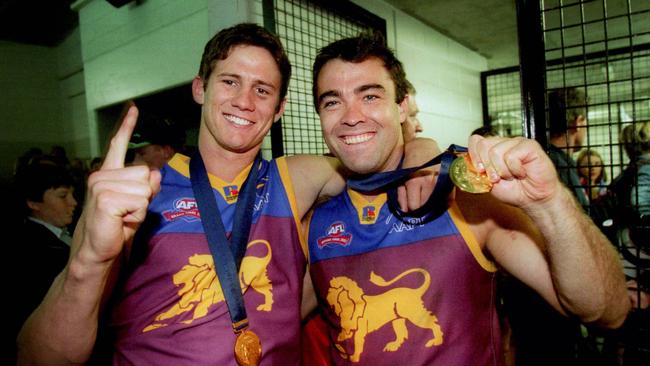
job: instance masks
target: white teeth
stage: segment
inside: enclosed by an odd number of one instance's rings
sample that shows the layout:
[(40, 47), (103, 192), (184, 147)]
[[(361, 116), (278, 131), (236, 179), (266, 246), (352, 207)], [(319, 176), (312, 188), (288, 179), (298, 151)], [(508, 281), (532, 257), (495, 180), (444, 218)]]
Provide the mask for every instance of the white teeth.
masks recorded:
[(344, 136), (344, 140), (345, 144), (349, 145), (362, 143), (367, 141), (371, 139), (374, 135), (370, 133), (365, 133), (365, 134), (350, 136)]
[(225, 115), (225, 118), (229, 121), (237, 125), (244, 126), (246, 126), (252, 124), (252, 122), (248, 120), (232, 115)]

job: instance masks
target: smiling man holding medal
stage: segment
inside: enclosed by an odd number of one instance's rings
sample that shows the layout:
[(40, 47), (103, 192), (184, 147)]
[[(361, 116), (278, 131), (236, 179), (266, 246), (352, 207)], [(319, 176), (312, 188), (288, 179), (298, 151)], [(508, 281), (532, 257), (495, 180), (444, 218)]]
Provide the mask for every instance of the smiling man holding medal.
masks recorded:
[[(403, 140), (400, 128), (406, 117), (407, 108), (405, 75), (401, 64), (379, 38), (360, 36), (334, 42), (319, 51), (313, 69), (313, 95), (327, 145), (349, 170), (359, 175), (348, 181), (348, 190), (317, 206), (305, 224), (309, 249), (310, 273), (333, 343), (329, 351), (333, 364), (386, 365), (499, 365), (503, 363), (495, 302), (495, 272), (501, 267), (534, 289), (559, 312), (590, 324), (610, 328), (621, 326), (629, 308), (621, 266), (614, 248), (582, 212), (569, 192), (558, 179), (552, 163), (538, 143), (530, 139), (471, 136), (467, 151), (456, 147), (434, 160), (442, 162), (434, 197), (425, 210), (407, 214), (400, 211), (394, 199), (394, 183), (402, 174), (393, 171), (399, 167), (403, 154)], [(453, 189), (452, 180), (459, 188)]]
[(199, 72), (192, 82), (193, 97), (202, 107), (197, 155), (190, 157), (176, 154), (161, 171), (139, 166), (124, 167), (124, 159), (139, 111), (131, 106), (111, 144), (102, 168), (89, 178), (89, 197), (75, 235), (69, 264), (54, 282), (43, 302), (26, 323), (19, 338), (19, 364), (60, 365), (87, 363), (97, 342), (108, 346), (106, 354), (95, 349), (95, 360), (114, 364), (203, 365), (297, 365), (300, 361), (300, 309), (306, 250), (299, 228), (301, 220), (318, 196), (338, 194), (344, 186), (336, 159), (313, 156), (296, 156), (265, 161), (259, 153), (264, 136), (283, 113), (291, 66), (277, 36), (254, 24), (240, 24), (221, 31), (206, 44)]

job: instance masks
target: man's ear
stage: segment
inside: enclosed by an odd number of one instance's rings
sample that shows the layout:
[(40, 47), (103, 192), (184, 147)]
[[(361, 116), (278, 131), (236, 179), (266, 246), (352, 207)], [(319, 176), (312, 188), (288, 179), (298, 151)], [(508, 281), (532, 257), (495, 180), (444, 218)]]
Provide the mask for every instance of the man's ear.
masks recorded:
[(204, 82), (200, 76), (197, 76), (193, 79), (192, 84), (192, 90), (193, 98), (195, 102), (201, 105), (204, 103)]
[(26, 203), (29, 209), (33, 211), (38, 211), (39, 209), (39, 202), (35, 202), (30, 200), (27, 200)]
[(569, 134), (570, 133), (576, 133), (580, 130), (578, 129), (586, 127), (586, 118), (582, 115), (578, 115), (574, 121), (568, 127)]
[(279, 104), (275, 115), (274, 116), (274, 123), (278, 121), (284, 112), (286, 102), (286, 98), (284, 98)]

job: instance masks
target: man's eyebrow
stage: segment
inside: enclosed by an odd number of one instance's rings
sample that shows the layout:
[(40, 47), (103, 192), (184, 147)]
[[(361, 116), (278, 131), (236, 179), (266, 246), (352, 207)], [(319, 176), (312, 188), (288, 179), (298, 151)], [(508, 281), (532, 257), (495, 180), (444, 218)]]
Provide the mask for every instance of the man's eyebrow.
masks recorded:
[(319, 105), (322, 101), (324, 99), (328, 97), (336, 97), (340, 96), (340, 93), (336, 91), (332, 90), (329, 90), (319, 95), (318, 100)]
[(378, 89), (381, 91), (385, 91), (385, 87), (380, 84), (365, 84), (367, 85), (362, 85), (354, 89), (355, 93), (356, 94), (360, 93), (373, 89)]
[[(261, 85), (266, 86), (273, 89), (277, 89), (277, 86), (271, 83), (264, 80), (258, 79), (257, 79), (253, 82), (257, 85)], [(241, 76), (239, 74), (233, 73), (221, 73), (217, 75), (220, 77), (230, 77), (234, 78), (238, 80), (241, 80)]]

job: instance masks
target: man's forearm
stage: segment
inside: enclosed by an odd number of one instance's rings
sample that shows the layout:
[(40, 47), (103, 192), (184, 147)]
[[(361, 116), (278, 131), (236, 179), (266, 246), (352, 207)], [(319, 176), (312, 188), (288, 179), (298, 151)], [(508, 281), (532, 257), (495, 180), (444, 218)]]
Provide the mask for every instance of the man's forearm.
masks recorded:
[(526, 209), (544, 237), (547, 244), (546, 250), (552, 278), (560, 303), (567, 312), (574, 314), (585, 322), (592, 322), (609, 327), (617, 327), (622, 323), (629, 309), (629, 301), (627, 301), (625, 284), (620, 262), (613, 246), (600, 231), (582, 211), (571, 194), (566, 188), (562, 188), (555, 197), (547, 202)]
[(74, 258), (65, 269), (55, 280), (43, 301), (26, 322), (18, 337), (18, 365), (71, 365), (84, 364), (91, 355), (97, 334), (99, 310), (103, 293), (111, 268), (111, 264), (87, 266)]

